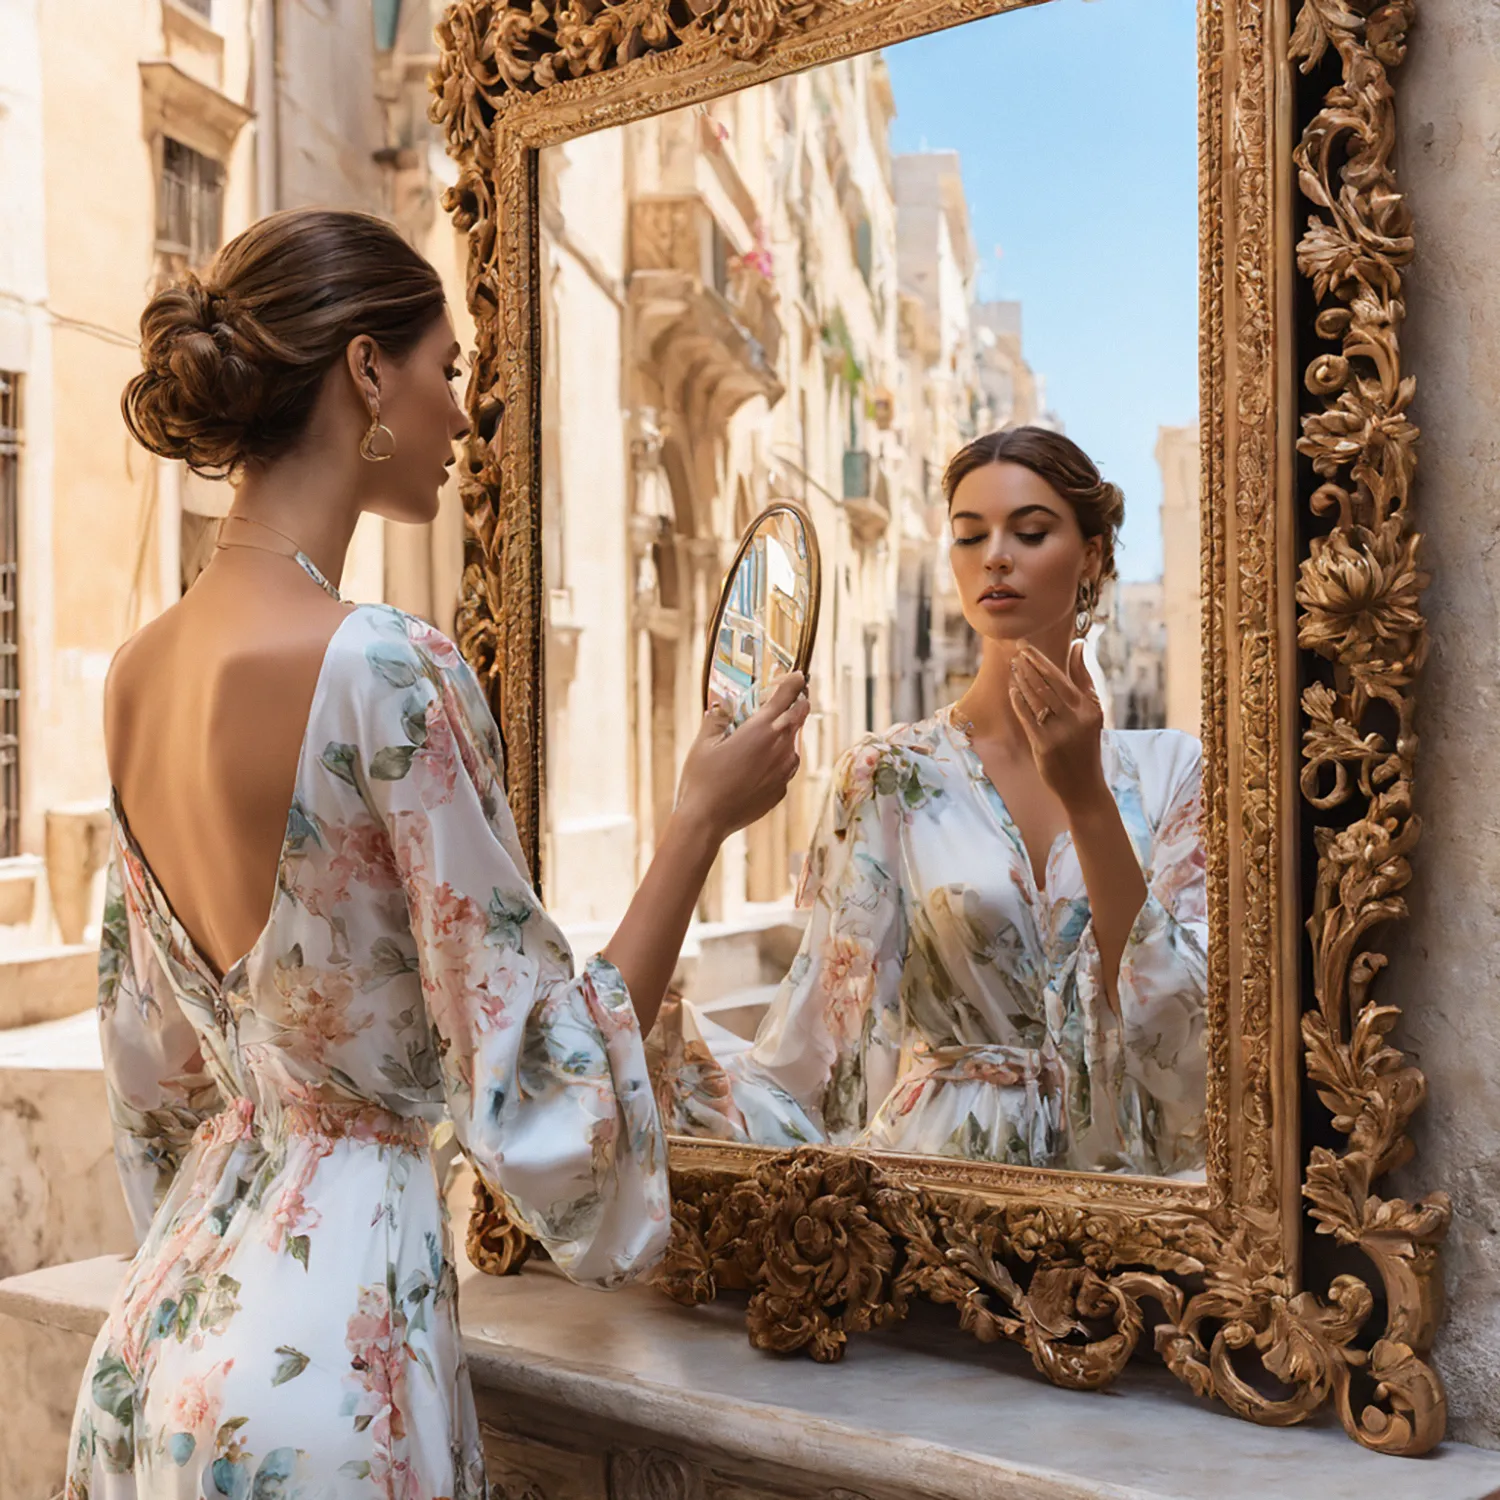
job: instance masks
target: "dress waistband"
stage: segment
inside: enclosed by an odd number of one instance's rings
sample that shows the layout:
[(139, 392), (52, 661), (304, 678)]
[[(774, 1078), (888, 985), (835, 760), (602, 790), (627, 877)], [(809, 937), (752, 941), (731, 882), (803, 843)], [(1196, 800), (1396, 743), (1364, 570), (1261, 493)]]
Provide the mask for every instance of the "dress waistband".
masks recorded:
[(901, 1083), (908, 1084), (925, 1081), (960, 1082), (979, 1082), (1002, 1086), (1037, 1084), (1047, 1087), (1059, 1087), (1064, 1078), (1059, 1061), (1051, 1048), (1028, 1048), (1001, 1044), (932, 1046), (917, 1042), (908, 1049), (901, 1070)]
[(203, 1120), (195, 1134), (195, 1142), (210, 1147), (235, 1142), (256, 1135), (264, 1137), (295, 1136), (330, 1142), (344, 1140), (425, 1151), (430, 1146), (430, 1126), (419, 1118), (403, 1117), (374, 1104), (280, 1099), (257, 1108), (249, 1098), (236, 1098), (221, 1113)]

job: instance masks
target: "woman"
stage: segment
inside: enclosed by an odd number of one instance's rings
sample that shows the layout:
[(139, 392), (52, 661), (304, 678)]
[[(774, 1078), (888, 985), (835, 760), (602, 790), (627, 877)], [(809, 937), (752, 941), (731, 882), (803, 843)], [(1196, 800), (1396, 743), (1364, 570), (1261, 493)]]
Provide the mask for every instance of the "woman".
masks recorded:
[(190, 592), (120, 650), (106, 688), (106, 729), (117, 833), (102, 948), (99, 1008), (118, 1156), (141, 1245), (99, 1338), (74, 1418), (69, 1499), (482, 1497), (486, 1489), (473, 1405), (462, 1358), (449, 1237), (426, 1147), (445, 1110), (474, 1165), (575, 1280), (611, 1288), (647, 1270), (662, 1251), (670, 1224), (663, 1141), (641, 1050), (720, 840), (776, 804), (796, 763), (795, 736), (806, 710), (796, 678), (732, 738), (712, 718), (693, 747), (656, 858), (611, 943), (577, 975), (565, 941), (532, 895), (506, 801), (499, 738), (476, 679), (443, 634), (392, 607), (345, 605), (336, 586), (358, 516), (427, 522), (466, 421), (452, 388), (458, 349), (436, 272), (386, 225), (365, 216), (305, 210), (266, 218), (225, 247), (207, 274), (154, 296), (142, 319), (144, 371), (126, 389), (126, 423), (150, 451), (238, 481), (219, 549)]
[(934, 718), (862, 740), (837, 765), (828, 808), (804, 870), (799, 900), (812, 911), (800, 952), (749, 1049), (685, 1008), (676, 1054), (657, 1077), (670, 1129), (780, 1146), (815, 1141), (1035, 1166), (1174, 1174), (1202, 1169), (1205, 1062), (1202, 1036), (1206, 933), (1198, 741), (1175, 730), (1107, 731), (1083, 658), (1100, 582), (1111, 577), (1124, 500), (1073, 442), (1056, 432), (1023, 427), (979, 437), (956, 455), (945, 474), (954, 574), (966, 619), (983, 642), (973, 687)]

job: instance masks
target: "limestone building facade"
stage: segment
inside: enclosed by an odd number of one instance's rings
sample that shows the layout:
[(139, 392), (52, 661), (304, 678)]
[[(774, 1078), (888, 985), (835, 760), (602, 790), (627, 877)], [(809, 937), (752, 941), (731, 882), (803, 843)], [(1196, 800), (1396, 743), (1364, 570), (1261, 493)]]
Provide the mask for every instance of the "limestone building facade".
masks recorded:
[[(219, 245), (266, 211), (316, 203), (392, 216), (443, 272), (462, 324), (462, 242), (436, 203), (449, 168), (424, 114), (435, 0), (371, 7), (356, 0), (166, 0), (102, 7), (81, 0), (16, 0), (0, 12), (0, 954), (79, 950), (97, 900), (107, 786), (102, 737), (102, 685), (115, 648), (181, 592), (205, 562), (230, 490), (145, 454), (129, 440), (118, 412), (121, 389), (137, 368), (137, 320), (148, 295), (164, 278), (205, 265)], [(370, 519), (359, 529), (342, 585), (350, 598), (394, 600), (448, 624), (461, 568), (462, 520), (455, 490), (434, 526), (413, 530)], [(75, 984), (56, 1003), (77, 1006)]]

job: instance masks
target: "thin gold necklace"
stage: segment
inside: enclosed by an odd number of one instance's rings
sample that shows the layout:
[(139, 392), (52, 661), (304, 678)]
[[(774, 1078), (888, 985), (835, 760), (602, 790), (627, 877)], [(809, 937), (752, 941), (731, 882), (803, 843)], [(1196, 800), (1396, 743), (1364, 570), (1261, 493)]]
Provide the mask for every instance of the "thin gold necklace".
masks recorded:
[(228, 521), (235, 521), (260, 527), (288, 542), (299, 552), (303, 550), (295, 538), (273, 526), (252, 516), (231, 512), (219, 520), (216, 539), (221, 538), (224, 524)]
[(293, 537), (264, 522), (249, 516), (231, 514), (221, 518), (216, 532), (215, 551), (235, 549), (258, 550), (273, 556), (288, 557), (285, 552), (251, 542), (241, 541), (223, 541), (222, 534), (224, 521), (232, 519), (259, 526), (289, 543), (294, 550), (290, 557), (325, 592), (337, 602), (344, 603), (340, 593), (305, 552)]
[(961, 730), (971, 742), (976, 732), (974, 722), (961, 706), (962, 699), (954, 702), (949, 708), (949, 715), (955, 726)]

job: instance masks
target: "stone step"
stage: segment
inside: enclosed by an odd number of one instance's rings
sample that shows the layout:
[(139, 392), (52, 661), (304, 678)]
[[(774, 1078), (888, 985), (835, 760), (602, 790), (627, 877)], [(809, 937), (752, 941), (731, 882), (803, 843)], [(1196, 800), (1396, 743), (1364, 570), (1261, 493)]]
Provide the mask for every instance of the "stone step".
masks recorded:
[(57, 945), (0, 953), (0, 1032), (59, 1020), (93, 1009), (96, 994), (98, 951), (97, 944)]
[(114, 1160), (96, 1019), (92, 1009), (66, 1019), (0, 1032), (0, 1181), (4, 1186), (0, 1224), (0, 1274), (11, 1275), (78, 1258), (134, 1250), (133, 1236)]

